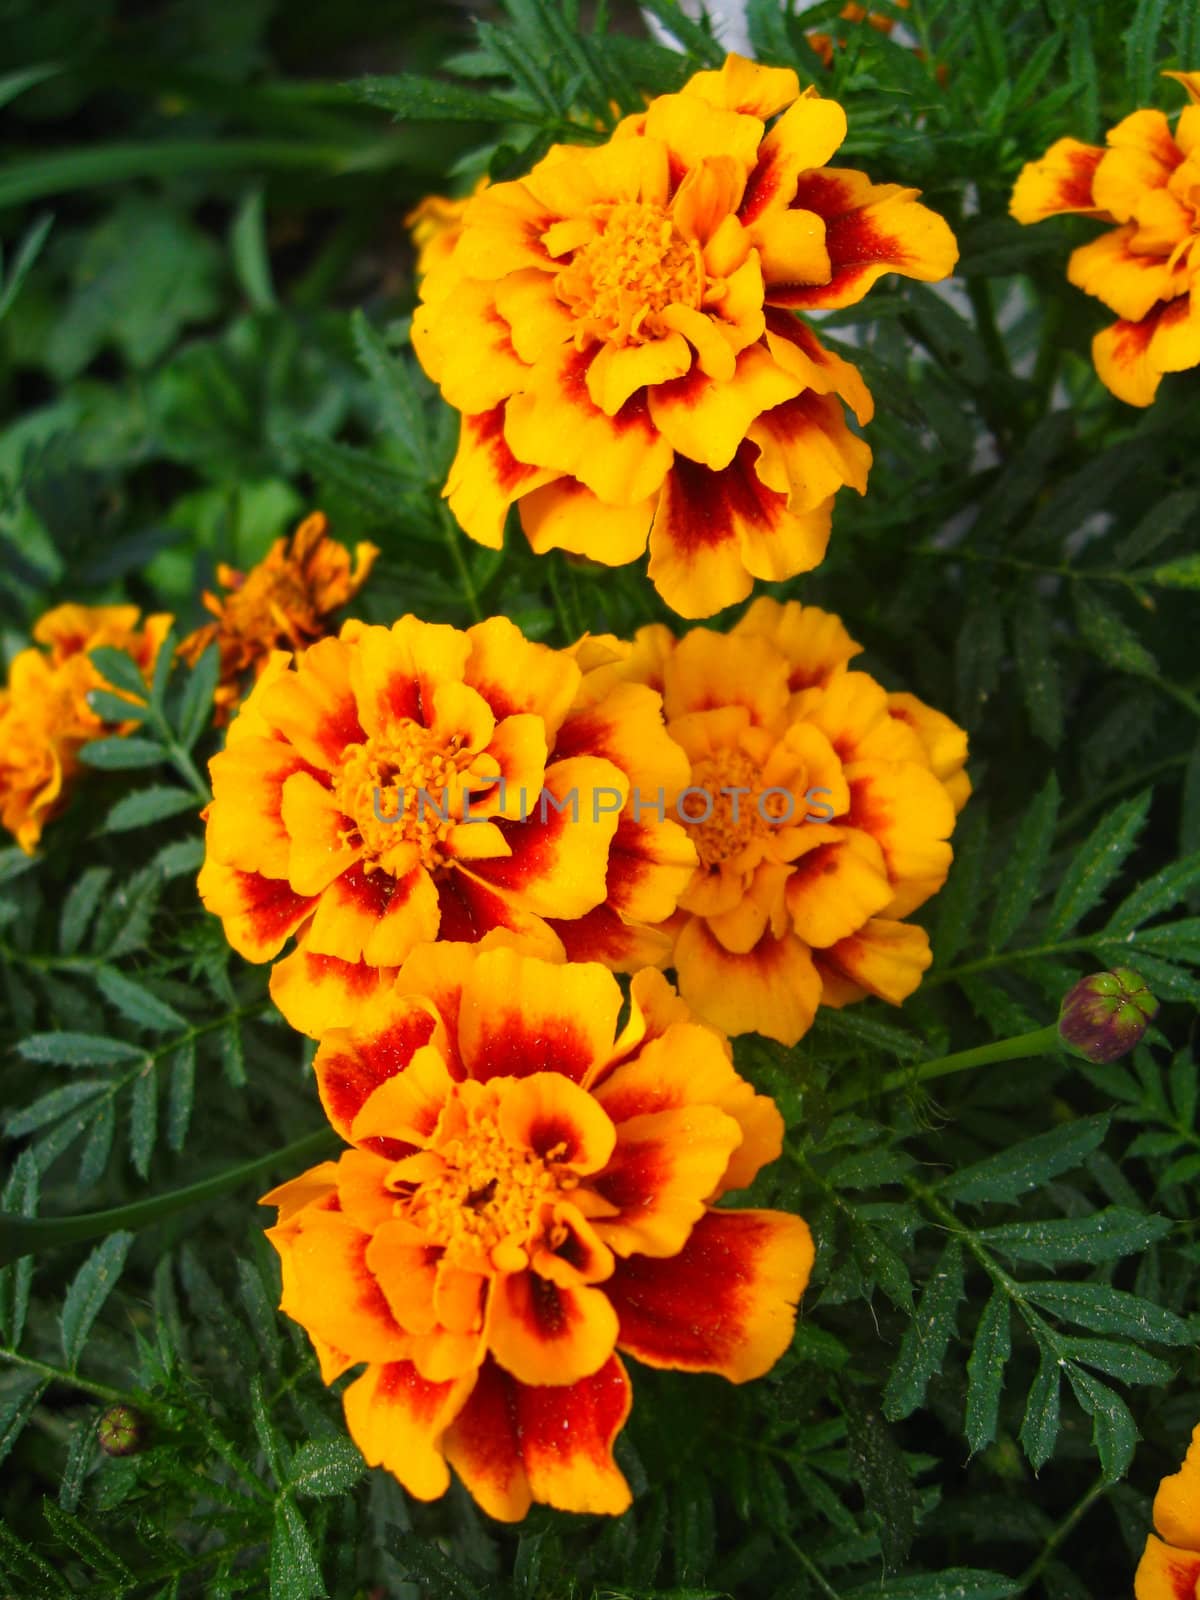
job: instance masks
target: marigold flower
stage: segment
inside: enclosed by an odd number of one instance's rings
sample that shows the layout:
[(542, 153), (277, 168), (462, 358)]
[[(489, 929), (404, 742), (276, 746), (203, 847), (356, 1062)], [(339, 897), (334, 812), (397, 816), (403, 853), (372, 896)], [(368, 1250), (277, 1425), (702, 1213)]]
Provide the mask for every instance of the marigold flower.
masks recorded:
[(284, 645), (299, 650), (325, 633), (325, 618), (355, 596), (367, 579), (380, 550), (366, 541), (356, 544), (353, 563), (344, 546), (327, 536), (327, 518), (317, 511), (302, 521), (291, 536), (276, 540), (263, 560), (246, 573), (219, 563), (216, 576), (226, 595), (203, 594), (204, 606), (217, 620), (194, 631), (178, 647), (179, 656), (193, 666), (211, 642), (217, 642), (220, 658), (220, 677), (214, 697), (217, 724), (225, 723), (241, 699), (248, 674), (261, 675), (273, 650)]
[(781, 579), (819, 564), (828, 542), (832, 501), (843, 484), (864, 491), (871, 451), (846, 425), (843, 400), (866, 422), (874, 405), (857, 369), (825, 349), (794, 312), (854, 304), (887, 271), (932, 281), (950, 273), (958, 253), (946, 222), (915, 201), (916, 191), (826, 165), (847, 133), (841, 106), (800, 88), (793, 70), (762, 67), (732, 54), (720, 71), (706, 71), (623, 121), (602, 147), (557, 146), (521, 181), (496, 184), (470, 202), (453, 256), (423, 278), (413, 348), (449, 403), (463, 413), (459, 449), (444, 492), (468, 535), (499, 549), (508, 507), (515, 503), (534, 551), (562, 548), (613, 566), (639, 559), (649, 539), (649, 575), (668, 604), (685, 616), (704, 616), (749, 594), (754, 578)]
[(1162, 1479), (1153, 1504), (1153, 1523), (1159, 1537), (1149, 1535), (1135, 1578), (1135, 1600), (1191, 1600), (1200, 1593), (1200, 1425), (1196, 1426), (1180, 1472)]
[(165, 614), (150, 616), (139, 626), (140, 611), (134, 606), (87, 607), (67, 602), (42, 615), (32, 630), (35, 644), (12, 659), (8, 687), (0, 692), (0, 820), (28, 855), (37, 848), (44, 826), (66, 806), (72, 781), (80, 769), (78, 754), (83, 745), (102, 736), (127, 733), (138, 724), (133, 720), (115, 723), (94, 712), (86, 696), (98, 688), (120, 697), (122, 692), (107, 681), (91, 661), (87, 652), (105, 645), (128, 653), (148, 678), (173, 619)]
[(294, 933), (298, 947), (272, 971), (271, 994), (290, 1024), (313, 1035), (348, 1021), (365, 996), (388, 984), (416, 944), (439, 938), (474, 942), (496, 928), (523, 936), (552, 958), (568, 948), (629, 970), (667, 959), (670, 939), (648, 927), (669, 917), (697, 859), (683, 826), (666, 816), (632, 814), (635, 789), (677, 788), (686, 778), (686, 759), (665, 732), (658, 694), (630, 683), (598, 691), (570, 653), (530, 642), (504, 617), (462, 631), (405, 617), (389, 629), (350, 620), (337, 637), (318, 641), (295, 662), (277, 652), (231, 726), (225, 750), (210, 762), (214, 798), (207, 814), (207, 857), (198, 882), (205, 905), (222, 918), (230, 943), (251, 962), (271, 961)]
[(756, 1031), (790, 1044), (808, 1031), (819, 1004), (841, 1007), (870, 993), (896, 1005), (916, 989), (931, 957), (927, 934), (902, 920), (943, 885), (953, 856), (948, 839), (969, 792), (964, 731), (909, 693), (888, 693), (875, 679), (846, 665), (860, 650), (837, 617), (815, 607), (756, 600), (727, 636), (698, 627), (678, 641), (660, 624), (640, 630), (632, 647), (597, 640), (592, 650), (608, 649), (609, 665), (593, 670), (661, 688), (668, 730), (691, 763), (690, 790), (677, 796), (678, 814), (687, 814), (700, 861), (669, 925), (680, 994), (698, 1015), (730, 1035)]
[(489, 186), (489, 177), (485, 174), (479, 178), (470, 195), (457, 198), (435, 195), (425, 197), (404, 218), (405, 225), (410, 231), (414, 247), (417, 252), (416, 270), (418, 277), (448, 261), (459, 239), (470, 200)]
[(327, 1382), (360, 1362), (368, 1365), (343, 1396), (347, 1427), (369, 1463), (386, 1467), (420, 1500), (444, 1494), (451, 1465), (488, 1514), (513, 1522), (536, 1501), (573, 1511), (618, 1514), (631, 1500), (611, 1447), (631, 1408), (630, 1384), (618, 1350), (654, 1367), (719, 1373), (737, 1384), (764, 1374), (787, 1348), (813, 1259), (812, 1237), (802, 1218), (771, 1210), (724, 1210), (711, 1204), (729, 1189), (744, 1187), (782, 1149), (782, 1120), (772, 1101), (738, 1076), (721, 1035), (697, 1024), (662, 976), (648, 968), (633, 979), (630, 1021), (616, 1034), (622, 995), (612, 974), (596, 964), (550, 964), (507, 948), (439, 944), (413, 954), (392, 988), (362, 1007), (352, 1028), (324, 1034), (314, 1063), (322, 1100), (334, 1127), (354, 1148), (264, 1196), (280, 1213), (270, 1236), (283, 1261), (282, 1309), (309, 1332)]
[(1140, 408), (1152, 404), (1164, 374), (1200, 366), (1200, 253), (1194, 248), (1200, 233), (1200, 72), (1167, 74), (1183, 83), (1191, 102), (1180, 114), (1173, 135), (1165, 113), (1151, 108), (1134, 111), (1106, 134), (1106, 149), (1068, 138), (1057, 140), (1040, 160), (1025, 164), (1014, 188), (1009, 211), (1021, 223), (1032, 223), (1056, 214), (1079, 214), (1115, 227), (1071, 253), (1067, 276), (1071, 283), (1103, 302), (1120, 319), (1094, 337), (1091, 353), (1101, 380), (1119, 398)]

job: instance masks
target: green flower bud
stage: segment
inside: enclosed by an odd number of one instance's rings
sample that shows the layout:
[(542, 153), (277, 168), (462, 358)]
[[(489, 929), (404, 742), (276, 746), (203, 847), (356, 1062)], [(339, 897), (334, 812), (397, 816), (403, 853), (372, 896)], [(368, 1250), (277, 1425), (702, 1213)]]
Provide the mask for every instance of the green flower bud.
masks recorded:
[(146, 1420), (141, 1413), (129, 1405), (117, 1404), (108, 1409), (101, 1417), (98, 1429), (98, 1443), (105, 1454), (112, 1456), (128, 1456), (136, 1453), (144, 1447), (146, 1432)]
[(1058, 1023), (1059, 1037), (1070, 1050), (1093, 1063), (1108, 1063), (1128, 1053), (1141, 1039), (1149, 1022), (1157, 1013), (1158, 1003), (1141, 975), (1129, 968), (1119, 968), (1085, 977), (1069, 990), (1061, 1005)]

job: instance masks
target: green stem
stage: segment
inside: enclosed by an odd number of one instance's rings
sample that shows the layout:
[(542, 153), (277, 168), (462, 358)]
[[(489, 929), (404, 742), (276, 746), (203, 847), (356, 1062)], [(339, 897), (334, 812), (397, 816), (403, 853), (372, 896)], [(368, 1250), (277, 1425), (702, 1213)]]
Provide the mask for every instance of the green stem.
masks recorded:
[(144, 1408), (145, 1403), (140, 1397), (81, 1377), (74, 1373), (34, 1359), (6, 1347), (0, 1346), (0, 1359), (34, 1373), (48, 1381), (70, 1385), (81, 1391), (110, 1404), (127, 1404)]
[(1053, 1024), (1031, 1032), (937, 1058), (917, 1066), (896, 1069), (872, 1083), (861, 1085), (831, 1099), (832, 1110), (838, 1111), (867, 1099), (986, 1064), (1022, 1059), (1048, 1053), (1060, 1047), (1057, 1025)]
[(1039, 1553), (1025, 1573), (1017, 1581), (1019, 1595), (1027, 1592), (1037, 1580), (1054, 1553), (1094, 1503), (1112, 1487), (1111, 1481), (1101, 1476), (1075, 1506), (1070, 1510), (1045, 1541)]
[(463, 535), (456, 520), (445, 505), (438, 501), (438, 516), (443, 528), (446, 543), (457, 575), (463, 590), (464, 598), (473, 621), (478, 623), (484, 620), (478, 594), (464, 552), (462, 543)]
[(0, 1266), (46, 1248), (78, 1242), (124, 1229), (134, 1231), (204, 1201), (215, 1199), (279, 1167), (290, 1166), (333, 1149), (337, 1136), (326, 1126), (276, 1150), (186, 1187), (131, 1204), (90, 1213), (54, 1218), (26, 1218), (0, 1213)]

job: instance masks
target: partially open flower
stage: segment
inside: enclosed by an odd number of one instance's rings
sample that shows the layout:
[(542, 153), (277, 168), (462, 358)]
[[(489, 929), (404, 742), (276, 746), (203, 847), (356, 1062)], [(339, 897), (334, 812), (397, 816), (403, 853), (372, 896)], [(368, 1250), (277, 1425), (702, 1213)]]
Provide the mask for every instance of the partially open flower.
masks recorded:
[(1009, 209), (1018, 222), (1031, 223), (1059, 214), (1078, 214), (1114, 226), (1070, 255), (1068, 281), (1103, 302), (1120, 319), (1094, 336), (1092, 354), (1100, 378), (1118, 398), (1142, 408), (1153, 402), (1163, 375), (1200, 366), (1200, 139), (1200, 72), (1165, 73), (1181, 82), (1192, 101), (1180, 114), (1173, 132), (1163, 111), (1138, 109), (1106, 133), (1106, 149), (1068, 138), (1058, 139), (1039, 160), (1025, 164), (1014, 188)]
[(500, 928), (532, 941), (547, 955), (562, 956), (564, 936), (577, 932), (588, 955), (622, 969), (666, 960), (670, 940), (647, 927), (668, 918), (695, 863), (694, 848), (678, 821), (630, 815), (635, 785), (679, 787), (687, 762), (665, 732), (658, 694), (627, 683), (598, 695), (571, 654), (530, 643), (508, 619), (494, 618), (462, 632), (407, 616), (389, 629), (349, 620), (338, 638), (318, 641), (295, 663), (277, 653), (230, 729), (226, 749), (211, 761), (213, 791), (199, 891), (236, 949), (250, 961), (272, 961), (293, 933), (298, 947), (272, 971), (271, 996), (292, 1025), (313, 1035), (350, 1020), (359, 1002), (389, 981), (417, 944), (439, 938), (473, 942)]
[(1200, 1591), (1200, 1428), (1199, 1424), (1193, 1431), (1191, 1443), (1179, 1472), (1163, 1479), (1154, 1500), (1153, 1519), (1158, 1536), (1149, 1535), (1135, 1578), (1135, 1600), (1192, 1600)]
[(721, 71), (705, 71), (621, 123), (604, 146), (557, 146), (521, 181), (495, 184), (470, 201), (454, 253), (422, 280), (412, 339), (420, 361), (463, 417), (458, 453), (444, 493), (469, 536), (498, 549), (512, 503), (535, 552), (559, 547), (613, 566), (635, 561), (650, 544), (649, 575), (669, 605), (685, 616), (705, 616), (748, 595), (755, 578), (777, 580), (818, 565), (826, 550), (834, 495), (845, 485), (864, 491), (871, 451), (846, 425), (844, 404), (866, 423), (874, 406), (857, 369), (824, 348), (794, 311), (853, 305), (888, 271), (933, 281), (951, 272), (958, 249), (944, 220), (916, 202), (916, 191), (827, 165), (847, 133), (842, 107), (801, 88), (793, 70), (763, 67), (731, 54)]
[(87, 742), (109, 735), (126, 733), (138, 724), (132, 720), (116, 723), (101, 716), (89, 703), (88, 695), (99, 688), (121, 697), (91, 661), (87, 652), (104, 646), (122, 650), (133, 658), (146, 677), (150, 675), (173, 618), (166, 614), (153, 615), (142, 624), (137, 606), (87, 607), (67, 602), (42, 615), (32, 630), (36, 644), (13, 658), (7, 687), (0, 692), (0, 819), (28, 855), (36, 849), (45, 824), (65, 808), (73, 781), (80, 770), (79, 751)]
[(549, 964), (511, 950), (440, 944), (413, 954), (391, 990), (363, 1006), (353, 1028), (324, 1035), (314, 1064), (325, 1111), (352, 1149), (264, 1196), (280, 1213), (270, 1235), (284, 1265), (282, 1309), (309, 1331), (327, 1382), (354, 1365), (367, 1365), (343, 1396), (348, 1429), (370, 1464), (383, 1465), (421, 1500), (445, 1493), (451, 1465), (483, 1508), (500, 1520), (518, 1520), (535, 1500), (572, 1511), (620, 1514), (631, 1498), (611, 1449), (632, 1402), (621, 1351), (655, 1367), (714, 1372), (739, 1383), (763, 1374), (786, 1349), (814, 1256), (810, 1232), (801, 1218), (768, 1210), (726, 1210), (713, 1204), (727, 1190), (743, 1187), (781, 1151), (783, 1126), (774, 1104), (738, 1076), (723, 1038), (697, 1023), (660, 975), (647, 969), (633, 979), (630, 1021), (616, 1033), (622, 995), (614, 978), (599, 965)]
[(239, 702), (248, 682), (262, 675), (272, 651), (284, 646), (298, 651), (326, 633), (326, 618), (356, 595), (365, 582), (379, 552), (375, 545), (362, 541), (355, 546), (353, 566), (347, 549), (328, 535), (325, 514), (317, 512), (306, 518), (289, 538), (277, 539), (264, 559), (246, 574), (220, 563), (216, 574), (225, 594), (204, 593), (204, 604), (217, 620), (194, 631), (179, 646), (179, 656), (193, 665), (214, 640), (220, 653), (220, 677), (214, 697), (218, 723), (226, 721)]
[(1129, 968), (1119, 968), (1083, 978), (1068, 991), (1061, 1004), (1058, 1026), (1061, 1039), (1077, 1054), (1094, 1063), (1107, 1063), (1125, 1055), (1137, 1045), (1158, 1009), (1158, 1002), (1141, 975)]
[(952, 858), (949, 837), (971, 787), (964, 771), (967, 735), (948, 718), (907, 693), (890, 694), (867, 673), (846, 670), (859, 649), (837, 617), (818, 608), (757, 600), (727, 635), (697, 627), (678, 641), (661, 625), (641, 629), (631, 651), (612, 640), (610, 673), (661, 688), (669, 733), (688, 753), (691, 786), (678, 798), (700, 860), (670, 922), (679, 992), (696, 1013), (731, 1035), (755, 1031), (791, 1044), (808, 1031), (819, 1004), (841, 1006), (871, 994), (897, 1005), (916, 988), (932, 957), (925, 931), (903, 920), (942, 886)]

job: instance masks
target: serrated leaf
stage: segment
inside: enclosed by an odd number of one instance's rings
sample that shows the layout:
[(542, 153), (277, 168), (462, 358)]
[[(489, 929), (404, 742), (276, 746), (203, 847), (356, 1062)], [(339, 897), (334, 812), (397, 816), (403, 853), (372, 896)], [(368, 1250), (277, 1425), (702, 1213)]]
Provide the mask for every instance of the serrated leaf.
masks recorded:
[(1148, 100), (1151, 94), (1158, 38), (1167, 8), (1167, 0), (1138, 0), (1133, 19), (1124, 35), (1126, 50), (1126, 68), (1134, 103), (1141, 104)]
[(341, 1435), (334, 1435), (327, 1439), (309, 1440), (300, 1445), (293, 1458), (287, 1486), (289, 1492), (316, 1497), (345, 1493), (365, 1474), (366, 1466), (360, 1452), (351, 1440)]
[[(0, 1337), (13, 1349), (19, 1348), (24, 1330), (33, 1275), (34, 1259), (30, 1254), (0, 1269)], [(39, 1171), (33, 1152), (26, 1148), (17, 1156), (0, 1197), (0, 1209), (8, 1216), (31, 1217), (37, 1214), (39, 1196)]]
[(542, 125), (546, 114), (521, 104), (453, 82), (445, 82), (409, 73), (387, 76), (365, 76), (357, 78), (349, 86), (357, 98), (409, 120), (491, 122), (518, 122)]
[(1109, 933), (1122, 933), (1134, 930), (1173, 907), (1200, 881), (1200, 851), (1181, 860), (1170, 863), (1138, 886), (1115, 911), (1105, 931)]
[(28, 1061), (69, 1066), (98, 1065), (109, 1065), (138, 1059), (146, 1053), (142, 1048), (127, 1041), (100, 1036), (63, 1031), (33, 1035), (17, 1044), (17, 1052)]
[(157, 1111), (158, 1075), (154, 1065), (150, 1062), (134, 1080), (130, 1111), (130, 1152), (133, 1165), (138, 1175), (144, 1179), (148, 1176), (150, 1163), (157, 1137)]
[(977, 1236), (982, 1243), (1014, 1259), (1034, 1261), (1047, 1265), (1073, 1261), (1093, 1263), (1112, 1260), (1141, 1251), (1167, 1234), (1173, 1225), (1168, 1217), (1144, 1214), (1113, 1206), (1084, 1217), (1004, 1224), (980, 1230)]
[(112, 874), (110, 867), (94, 866), (85, 870), (66, 895), (60, 916), (59, 929), (59, 948), (63, 954), (72, 955), (79, 949), (91, 920)]
[(1013, 638), (1016, 663), (1024, 699), (1034, 733), (1053, 749), (1061, 742), (1063, 728), (1063, 696), (1057, 663), (1050, 645), (1052, 626), (1051, 614), (1034, 589), (1026, 591), (1013, 616)]
[(5, 1120), (5, 1132), (10, 1137), (20, 1137), (36, 1130), (107, 1093), (110, 1087), (106, 1081), (93, 1079), (69, 1084), (49, 1092), (18, 1112), (10, 1114)]
[(1104, 817), (1080, 848), (1066, 872), (1052, 903), (1046, 933), (1047, 941), (1057, 940), (1072, 930), (1101, 899), (1136, 844), (1147, 816), (1153, 793), (1147, 789), (1137, 796), (1118, 805)]
[(884, 1392), (883, 1411), (888, 1420), (897, 1421), (910, 1415), (923, 1401), (929, 1381), (942, 1365), (948, 1345), (954, 1333), (957, 1308), (964, 1294), (962, 1248), (957, 1240), (952, 1240), (946, 1247), (927, 1282), (901, 1343), (900, 1350)]
[(170, 1077), (167, 1108), (167, 1136), (169, 1149), (177, 1153), (183, 1149), (190, 1121), (194, 1097), (195, 1041), (190, 1038), (172, 1053), (170, 1064)]
[(272, 1535), (270, 1563), (270, 1600), (317, 1600), (326, 1593), (309, 1536), (297, 1507), (284, 1497), (276, 1502)]
[(96, 1246), (75, 1276), (66, 1292), (61, 1313), (62, 1344), (67, 1365), (73, 1372), (95, 1320), (119, 1278), (134, 1237), (132, 1233), (121, 1231), (111, 1235)]
[(843, 1600), (1008, 1600), (1023, 1593), (1019, 1583), (1001, 1574), (984, 1569), (949, 1568), (940, 1572), (914, 1575), (859, 1587), (851, 1591), (839, 1591)]
[(416, 377), (406, 362), (390, 350), (381, 336), (359, 308), (352, 314), (351, 327), (359, 359), (370, 376), (379, 403), (381, 419), (390, 437), (400, 443), (409, 455), (415, 471), (424, 473), (422, 464), (428, 455), (428, 428)]
[(1150, 581), (1162, 587), (1182, 589), (1200, 589), (1200, 555), (1189, 555), (1164, 564), (1154, 569), (1150, 576)]
[(972, 1452), (982, 1449), (995, 1438), (1005, 1368), (1011, 1353), (1011, 1316), (1008, 1298), (1003, 1289), (995, 1289), (992, 1294), (978, 1323), (971, 1353), (967, 1361), (968, 1385), (965, 1412), (965, 1433)]
[(167, 758), (167, 751), (160, 743), (146, 738), (117, 736), (92, 741), (80, 749), (79, 757), (87, 765), (105, 770), (134, 770), (158, 765)]
[(110, 833), (135, 830), (187, 811), (198, 812), (200, 807), (196, 796), (189, 791), (174, 786), (156, 785), (125, 796), (110, 809), (102, 826), (102, 831)]
[(947, 881), (938, 899), (935, 925), (931, 940), (936, 967), (949, 966), (966, 944), (979, 911), (983, 871), (989, 831), (989, 820), (986, 805), (973, 803), (955, 834), (953, 861)]
[(137, 1026), (156, 1032), (187, 1032), (189, 1024), (180, 1013), (145, 987), (130, 980), (114, 968), (102, 966), (95, 969), (93, 977), (102, 994), (125, 1017)]
[(71, 1549), (95, 1572), (102, 1577), (125, 1584), (132, 1584), (136, 1581), (134, 1573), (121, 1556), (95, 1534), (84, 1521), (46, 1499), (43, 1503), (43, 1513), (54, 1535)]
[(147, 684), (137, 663), (125, 652), (109, 646), (100, 646), (88, 652), (89, 659), (109, 685), (130, 695), (141, 702), (147, 700)]
[(1066, 1369), (1073, 1390), (1081, 1406), (1093, 1419), (1093, 1438), (1105, 1477), (1113, 1481), (1124, 1475), (1130, 1464), (1139, 1435), (1128, 1406), (1113, 1390), (1083, 1369), (1070, 1365)]
[(1104, 1283), (1076, 1283), (1065, 1281), (1023, 1282), (1022, 1294), (1051, 1314), (1097, 1332), (1170, 1345), (1186, 1345), (1194, 1340), (1187, 1321), (1165, 1308)]
[(1125, 1383), (1165, 1385), (1175, 1376), (1175, 1370), (1168, 1364), (1137, 1346), (1110, 1340), (1070, 1336), (1062, 1340), (1063, 1347), (1072, 1359), (1093, 1367)]
[(49, 1380), (33, 1378), (24, 1382), (16, 1391), (5, 1396), (0, 1403), (0, 1464), (4, 1461), (16, 1444), (49, 1384)]
[(1060, 1418), (1060, 1369), (1055, 1359), (1044, 1353), (1028, 1395), (1020, 1432), (1020, 1441), (1028, 1459), (1036, 1472), (1052, 1457), (1058, 1434)]
[(1103, 1141), (1111, 1120), (1107, 1114), (1079, 1119), (1034, 1137), (961, 1169), (939, 1187), (943, 1197), (960, 1202), (1010, 1201), (1063, 1173), (1081, 1165), (1089, 1154)]
[(847, 1406), (847, 1458), (851, 1473), (862, 1490), (866, 1506), (877, 1525), (885, 1574), (894, 1571), (906, 1558), (915, 1534), (916, 1520), (916, 1494), (903, 1454), (891, 1430), (880, 1415), (855, 1401)]
[(1025, 921), (1037, 898), (1042, 884), (1045, 867), (1052, 846), (1060, 799), (1057, 777), (1052, 773), (1021, 821), (994, 906), (987, 939), (988, 950), (998, 951), (1006, 947), (1013, 935)]
[(1121, 616), (1091, 589), (1079, 583), (1074, 590), (1076, 617), (1081, 635), (1100, 659), (1114, 669), (1137, 676), (1156, 676), (1158, 668), (1155, 658)]
[(77, 1510), (85, 1475), (95, 1455), (97, 1432), (97, 1419), (93, 1418), (90, 1422), (76, 1424), (71, 1435), (59, 1490), (58, 1503), (63, 1510), (73, 1513)]

